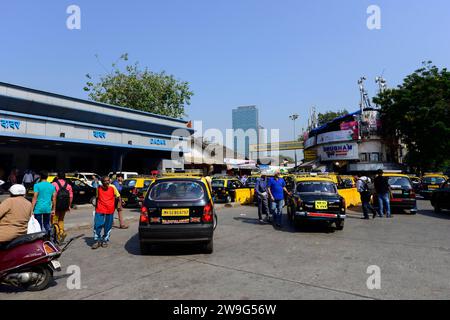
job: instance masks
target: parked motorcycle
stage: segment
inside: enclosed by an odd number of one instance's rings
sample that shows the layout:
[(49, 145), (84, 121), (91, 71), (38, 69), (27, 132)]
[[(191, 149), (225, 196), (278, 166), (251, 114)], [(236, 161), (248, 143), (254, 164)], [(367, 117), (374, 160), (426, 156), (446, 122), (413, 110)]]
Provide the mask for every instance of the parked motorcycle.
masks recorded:
[(82, 236), (79, 236), (68, 241), (64, 248), (60, 249), (58, 245), (51, 241), (48, 234), (44, 232), (30, 234), (22, 236), (10, 242), (0, 246), (0, 284), (3, 284), (31, 291), (40, 291), (46, 289), (53, 280), (53, 275), (54, 271), (61, 271), (61, 265), (58, 259), (61, 255), (75, 239)]

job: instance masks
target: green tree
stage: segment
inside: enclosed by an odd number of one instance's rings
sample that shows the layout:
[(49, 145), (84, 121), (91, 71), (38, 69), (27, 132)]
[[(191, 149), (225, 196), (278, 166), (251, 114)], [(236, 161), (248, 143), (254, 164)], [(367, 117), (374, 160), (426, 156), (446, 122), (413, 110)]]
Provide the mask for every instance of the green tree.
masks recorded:
[(383, 125), (383, 135), (389, 141), (401, 139), (408, 149), (406, 160), (408, 164), (422, 172), (429, 170), (440, 170), (449, 164), (450, 154), (450, 73), (445, 68), (440, 70), (429, 61), (423, 63), (422, 67), (406, 77), (401, 85), (394, 89), (387, 90), (374, 98), (374, 102), (381, 106), (381, 118)]
[(328, 111), (324, 113), (319, 113), (318, 116), (318, 125), (321, 126), (329, 122), (330, 122), (336, 118), (349, 114), (349, 112), (345, 109), (341, 110), (339, 110), (335, 112), (333, 111)]
[[(132, 65), (127, 65), (123, 71), (118, 67), (117, 63), (112, 63), (112, 71), (104, 75), (100, 76), (95, 82), (90, 74), (85, 75), (88, 79), (84, 88), (89, 94), (90, 99), (95, 101), (153, 113), (177, 118), (181, 118), (185, 116), (185, 106), (190, 104), (190, 99), (194, 93), (190, 89), (188, 82), (176, 80), (173, 75), (169, 75), (164, 72), (156, 73), (152, 72), (146, 68), (142, 69), (137, 62)], [(119, 60), (128, 61), (128, 54), (123, 54)]]

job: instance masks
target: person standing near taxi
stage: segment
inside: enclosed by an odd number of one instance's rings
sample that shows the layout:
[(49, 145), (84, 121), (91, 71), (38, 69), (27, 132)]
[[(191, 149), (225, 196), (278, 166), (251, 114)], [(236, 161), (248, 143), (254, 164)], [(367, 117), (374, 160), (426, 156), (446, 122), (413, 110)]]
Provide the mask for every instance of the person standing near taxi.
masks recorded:
[[(122, 174), (118, 174), (116, 180), (112, 181), (114, 186), (120, 194), (121, 194), (123, 187), (124, 175)], [(124, 223), (122, 214), (121, 210), (117, 210), (118, 212), (118, 216), (120, 225), (120, 229), (127, 229), (130, 227)], [(116, 204), (117, 209), (119, 208), (118, 204)], [(122, 203), (121, 206), (120, 208), (122, 208)]]
[(122, 212), (122, 202), (118, 190), (112, 185), (109, 177), (105, 175), (102, 179), (102, 185), (97, 189), (96, 204), (94, 223), (94, 243), (91, 248), (93, 249), (97, 249), (101, 246), (105, 248), (108, 247), (109, 242), (114, 219), (114, 214), (116, 207), (116, 200), (118, 200), (118, 211)]
[(275, 173), (274, 178), (271, 178), (268, 183), (268, 193), (271, 200), (272, 201), (271, 206), (272, 214), (274, 218), (274, 222), (276, 227), (280, 228), (282, 225), (282, 219), (284, 203), (284, 191), (289, 195), (291, 195), (289, 191), (287, 190), (285, 180), (280, 177), (280, 173), (279, 171)]
[(259, 222), (262, 223), (264, 222), (262, 216), (264, 213), (266, 217), (266, 221), (269, 221), (269, 211), (268, 196), (268, 185), (267, 176), (263, 174), (260, 179), (258, 179), (256, 184), (255, 187), (255, 193), (257, 197), (258, 203), (258, 212)]

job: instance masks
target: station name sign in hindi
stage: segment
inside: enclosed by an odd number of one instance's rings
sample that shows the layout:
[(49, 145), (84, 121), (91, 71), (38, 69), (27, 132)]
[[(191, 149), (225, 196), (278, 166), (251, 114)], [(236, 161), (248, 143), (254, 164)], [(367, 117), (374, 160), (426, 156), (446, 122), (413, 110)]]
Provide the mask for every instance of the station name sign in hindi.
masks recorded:
[(5, 129), (9, 129), (18, 130), (20, 129), (20, 126), (21, 122), (17, 120), (14, 120), (0, 119), (0, 126)]

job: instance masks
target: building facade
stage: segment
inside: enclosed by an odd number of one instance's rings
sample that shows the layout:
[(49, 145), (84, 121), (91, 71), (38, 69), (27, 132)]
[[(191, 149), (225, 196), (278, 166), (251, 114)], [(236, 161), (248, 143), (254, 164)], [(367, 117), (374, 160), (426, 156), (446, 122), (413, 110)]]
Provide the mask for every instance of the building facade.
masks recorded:
[(402, 170), (401, 160), (398, 156), (384, 141), (381, 136), (381, 126), (379, 110), (375, 109), (365, 109), (365, 110), (352, 113), (336, 119), (318, 128), (311, 130), (305, 137), (305, 155), (308, 155), (307, 162), (300, 167), (320, 171), (346, 173), (369, 173), (374, 172), (379, 169), (388, 170)]
[(142, 173), (169, 168), (183, 168), (182, 156), (188, 149), (187, 141), (194, 130), (187, 128), (187, 121), (119, 107), (65, 96), (0, 82), (0, 171), (7, 174), (14, 168), (21, 170), (30, 169), (36, 171), (44, 169), (51, 171), (93, 171), (101, 174), (113, 171), (137, 171)]
[(250, 144), (258, 144), (259, 140), (259, 115), (258, 110), (256, 106), (243, 106), (232, 110), (232, 121), (234, 136), (234, 151), (245, 156), (246, 158), (250, 158)]

